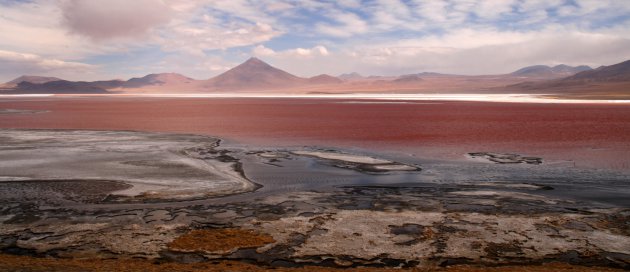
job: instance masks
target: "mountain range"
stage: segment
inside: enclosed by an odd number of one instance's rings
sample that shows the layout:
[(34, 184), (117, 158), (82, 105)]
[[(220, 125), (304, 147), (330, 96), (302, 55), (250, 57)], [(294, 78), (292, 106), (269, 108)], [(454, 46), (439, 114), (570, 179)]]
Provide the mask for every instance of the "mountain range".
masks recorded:
[(613, 65), (600, 67), (594, 70), (588, 70), (577, 73), (562, 80), (564, 81), (583, 82), (621, 82), (630, 81), (630, 60), (629, 60)]
[(565, 77), (570, 76), (583, 71), (588, 71), (593, 69), (588, 66), (584, 65), (575, 67), (561, 64), (552, 67), (545, 65), (539, 65), (524, 67), (510, 74), (514, 76), (529, 77)]
[(207, 80), (197, 80), (175, 73), (150, 74), (146, 76), (124, 80), (112, 80), (87, 82), (81, 81), (68, 81), (53, 77), (21, 76), (0, 86), (0, 94), (29, 94), (38, 93), (71, 94), (143, 93), (150, 93), (245, 92), (317, 93), (322, 92), (332, 93), (347, 92), (391, 92), (414, 93), (432, 92), (469, 93), (501, 92), (539, 93), (549, 90), (557, 92), (568, 86), (571, 92), (577, 86), (593, 84), (604, 85), (612, 82), (624, 84), (630, 84), (630, 61), (594, 69), (587, 66), (578, 66), (558, 65), (554, 66), (538, 65), (523, 68), (509, 74), (500, 75), (472, 76), (452, 75), (427, 72), (397, 76), (373, 76), (365, 77), (357, 73), (342, 74), (338, 77), (324, 74), (308, 78), (297, 76), (272, 66), (257, 58), (251, 58), (243, 63), (221, 74)]
[(6, 86), (16, 86), (20, 83), (22, 82), (26, 82), (36, 84), (41, 84), (53, 81), (59, 81), (63, 79), (52, 77), (35, 76), (24, 75), (5, 83)]
[(562, 96), (571, 95), (573, 96), (607, 98), (622, 97), (627, 98), (630, 94), (630, 60), (619, 63), (608, 66), (602, 66), (596, 69), (585, 70), (563, 78), (534, 82), (529, 81), (511, 85), (500, 90), (506, 92), (525, 93), (547, 93)]

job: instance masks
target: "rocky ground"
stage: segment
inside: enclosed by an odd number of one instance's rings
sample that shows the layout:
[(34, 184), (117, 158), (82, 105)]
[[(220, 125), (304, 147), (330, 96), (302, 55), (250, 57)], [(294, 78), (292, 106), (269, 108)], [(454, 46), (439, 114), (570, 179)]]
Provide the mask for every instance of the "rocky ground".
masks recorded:
[[(238, 270), (262, 269), (272, 267), (287, 269), (387, 269), (400, 267), (419, 270), (477, 271), (482, 267), (527, 265), (526, 271), (542, 271), (554, 261), (589, 267), (558, 266), (553, 270), (630, 269), (630, 210), (621, 197), (628, 189), (628, 176), (622, 173), (569, 169), (547, 168), (542, 158), (510, 154), (470, 152), (490, 162), (444, 163), (402, 160), (313, 147), (296, 150), (243, 150), (220, 147), (216, 139), (201, 136), (123, 132), (3, 130), (0, 148), (0, 167), (3, 177), (0, 189), (0, 270), (51, 268), (76, 267), (76, 271), (96, 269), (97, 264), (112, 270), (123, 262), (142, 270), (184, 270), (228, 268)], [(618, 192), (608, 202), (579, 197), (579, 186), (594, 187), (597, 183), (600, 196), (604, 187)], [(165, 185), (154, 193), (138, 190), (144, 184), (136, 178), (149, 171), (146, 167), (160, 172), (159, 183), (144, 179), (150, 186)], [(187, 190), (197, 184), (212, 184), (215, 179), (221, 186), (199, 192)], [(102, 168), (114, 167), (135, 167), (122, 176), (120, 168), (110, 171)], [(285, 187), (283, 178), (308, 187)], [(85, 178), (93, 170), (99, 177)], [(91, 170), (75, 170), (79, 165)], [(189, 180), (178, 178), (183, 172)], [(191, 171), (184, 171), (179, 167), (190, 167)], [(484, 173), (482, 178), (470, 173)]]

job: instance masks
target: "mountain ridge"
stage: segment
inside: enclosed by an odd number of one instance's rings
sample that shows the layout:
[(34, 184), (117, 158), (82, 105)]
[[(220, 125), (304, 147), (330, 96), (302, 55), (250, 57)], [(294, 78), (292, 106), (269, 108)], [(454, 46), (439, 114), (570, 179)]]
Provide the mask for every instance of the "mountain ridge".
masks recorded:
[(593, 69), (590, 67), (585, 65), (575, 66), (571, 66), (563, 64), (554, 66), (540, 65), (536, 65), (524, 67), (509, 74), (514, 76), (531, 77), (559, 77), (570, 76), (580, 72), (587, 71)]
[[(307, 78), (294, 75), (271, 65), (257, 58), (253, 57), (246, 61), (214, 77), (204, 80), (196, 80), (177, 73), (167, 73), (149, 74), (143, 77), (136, 77), (125, 80), (107, 80), (87, 82), (83, 81), (69, 81), (53, 77), (23, 76), (9, 82), (21, 82), (12, 86), (1, 86), (0, 94), (63, 93), (111, 93), (116, 92), (131, 93), (209, 92), (269, 91), (292, 92), (327, 92), (334, 93), (340, 90), (347, 92), (386, 92), (397, 91), (409, 93), (420, 92), (492, 92), (539, 93), (550, 90), (557, 92), (568, 86), (573, 87), (596, 82), (600, 85), (605, 85), (609, 82), (630, 82), (630, 60), (616, 64), (593, 69), (586, 66), (578, 66), (558, 65), (554, 66), (538, 65), (525, 67), (509, 74), (478, 76), (455, 75), (426, 72), (396, 76), (371, 76), (365, 77), (357, 73), (342, 74), (338, 77), (323, 74)], [(558, 76), (570, 73), (569, 77)], [(548, 72), (556, 73), (549, 77)], [(29, 83), (25, 79), (35, 81)]]
[(4, 84), (4, 85), (9, 86), (15, 86), (22, 82), (27, 82), (37, 84), (41, 84), (53, 81), (63, 80), (62, 79), (55, 77), (36, 76), (32, 75), (23, 75), (19, 77), (5, 83)]
[(565, 81), (612, 81), (616, 82), (623, 81), (630, 81), (630, 60), (628, 60), (623, 62), (607, 66), (602, 66), (596, 69), (587, 71), (580, 72), (573, 75), (562, 80)]

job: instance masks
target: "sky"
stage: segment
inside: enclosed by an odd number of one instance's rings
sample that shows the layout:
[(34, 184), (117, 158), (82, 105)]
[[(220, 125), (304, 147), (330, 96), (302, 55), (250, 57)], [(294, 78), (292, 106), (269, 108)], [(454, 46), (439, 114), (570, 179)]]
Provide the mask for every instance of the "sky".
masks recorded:
[(151, 73), (176, 72), (198, 79), (206, 79), (221, 73), (253, 56), (299, 76), (357, 72), (363, 75), (397, 75), (424, 72), (434, 72), (471, 75), (508, 73), (528, 65), (609, 65), (630, 59), (630, 0), (389, 0), (371, 1), (349, 0), (328, 1), (318, 0), (6, 0), (0, 0), (0, 83), (24, 74), (54, 76), (72, 80), (126, 79)]

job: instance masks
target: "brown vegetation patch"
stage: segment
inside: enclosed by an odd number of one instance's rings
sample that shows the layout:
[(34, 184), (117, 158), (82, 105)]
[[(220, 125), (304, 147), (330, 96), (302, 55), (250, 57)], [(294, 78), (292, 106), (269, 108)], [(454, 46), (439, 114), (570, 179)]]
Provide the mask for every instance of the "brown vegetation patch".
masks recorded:
[(207, 229), (193, 230), (183, 235), (178, 237), (168, 245), (169, 249), (177, 251), (190, 252), (195, 252), (199, 251), (208, 252), (228, 252), (235, 249), (244, 248), (256, 248), (266, 244), (275, 242), (271, 236), (259, 233), (252, 230), (225, 228), (227, 229)]

